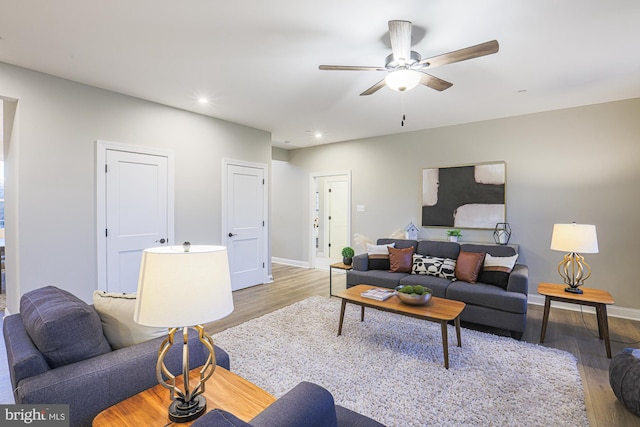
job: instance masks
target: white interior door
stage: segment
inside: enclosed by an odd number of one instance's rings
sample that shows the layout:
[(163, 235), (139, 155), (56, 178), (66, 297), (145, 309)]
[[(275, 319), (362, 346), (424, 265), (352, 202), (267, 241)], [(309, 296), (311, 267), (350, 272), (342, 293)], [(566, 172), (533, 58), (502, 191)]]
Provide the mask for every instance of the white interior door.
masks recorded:
[(170, 237), (169, 232), (169, 182), (167, 157), (114, 150), (106, 150), (105, 184), (106, 206), (106, 291), (111, 292), (136, 292), (142, 251), (146, 248), (167, 244)]
[(226, 201), (225, 216), (226, 229), (222, 231), (226, 234), (232, 284), (232, 289), (236, 290), (264, 283), (266, 275), (265, 248), (265, 191), (264, 168), (233, 164), (226, 164)]

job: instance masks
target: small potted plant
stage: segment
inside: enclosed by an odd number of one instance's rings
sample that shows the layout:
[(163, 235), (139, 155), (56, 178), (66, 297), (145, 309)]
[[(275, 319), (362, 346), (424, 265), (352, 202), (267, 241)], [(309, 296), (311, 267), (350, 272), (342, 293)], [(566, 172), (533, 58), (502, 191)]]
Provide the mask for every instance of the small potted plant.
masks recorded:
[(457, 242), (459, 237), (463, 236), (461, 230), (455, 229), (453, 230), (449, 230), (448, 229), (447, 234), (449, 241), (453, 242)]
[(353, 249), (350, 247), (344, 247), (341, 253), (343, 257), (343, 263), (346, 265), (351, 265), (352, 263), (352, 259), (355, 253)]

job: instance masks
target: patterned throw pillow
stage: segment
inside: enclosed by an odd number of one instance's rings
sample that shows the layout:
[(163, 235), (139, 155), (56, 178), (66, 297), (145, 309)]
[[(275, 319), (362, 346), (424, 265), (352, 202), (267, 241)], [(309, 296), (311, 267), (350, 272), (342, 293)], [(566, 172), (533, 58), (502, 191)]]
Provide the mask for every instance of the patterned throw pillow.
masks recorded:
[(413, 263), (412, 274), (427, 275), (439, 277), (454, 281), (456, 280), (455, 273), (456, 260), (448, 258), (443, 258), (426, 256), (415, 254), (413, 257)]
[(369, 262), (369, 270), (390, 270), (390, 265), (388, 247), (395, 248), (395, 242), (385, 245), (379, 245), (367, 244), (367, 250)]
[(478, 277), (478, 282), (495, 285), (506, 289), (508, 284), (509, 275), (514, 267), (518, 257), (518, 254), (508, 257), (494, 257), (487, 253), (484, 260), (483, 268)]

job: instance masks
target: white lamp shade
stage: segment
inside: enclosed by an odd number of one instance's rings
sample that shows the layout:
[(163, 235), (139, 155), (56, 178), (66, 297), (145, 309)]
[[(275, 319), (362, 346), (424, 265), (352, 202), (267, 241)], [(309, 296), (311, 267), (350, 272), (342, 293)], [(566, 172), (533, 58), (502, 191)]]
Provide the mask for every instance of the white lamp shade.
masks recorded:
[(554, 224), (550, 249), (564, 252), (587, 253), (597, 253), (599, 252), (595, 225), (585, 224)]
[(135, 322), (143, 325), (159, 327), (181, 327), (198, 325), (220, 319), (231, 313), (234, 309), (227, 252), (224, 246), (214, 246), (192, 245), (189, 252), (185, 252), (182, 246), (167, 246), (143, 250), (134, 318)]
[(385, 78), (385, 82), (388, 87), (394, 90), (399, 91), (407, 91), (412, 89), (416, 87), (419, 83), (421, 79), (420, 73), (416, 71), (405, 69), (389, 72)]

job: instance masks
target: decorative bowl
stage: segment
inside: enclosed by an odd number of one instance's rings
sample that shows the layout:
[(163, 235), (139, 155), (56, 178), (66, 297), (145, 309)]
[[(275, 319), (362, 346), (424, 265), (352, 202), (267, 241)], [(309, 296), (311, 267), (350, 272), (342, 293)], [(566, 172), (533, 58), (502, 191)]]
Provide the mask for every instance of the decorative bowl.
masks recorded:
[(397, 295), (401, 302), (408, 305), (414, 305), (418, 306), (427, 304), (431, 300), (432, 294), (432, 290), (425, 287), (425, 293), (421, 295), (413, 293), (414, 294), (410, 294), (399, 292), (399, 290), (403, 286), (399, 286), (396, 290), (397, 291)]

